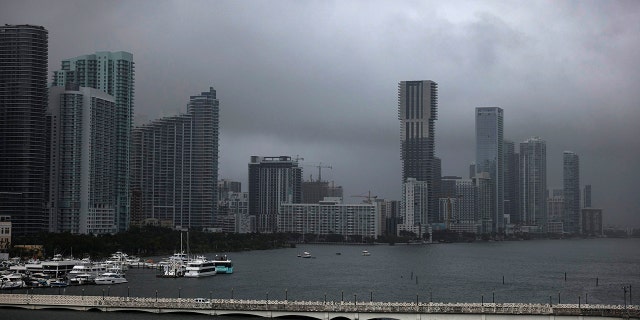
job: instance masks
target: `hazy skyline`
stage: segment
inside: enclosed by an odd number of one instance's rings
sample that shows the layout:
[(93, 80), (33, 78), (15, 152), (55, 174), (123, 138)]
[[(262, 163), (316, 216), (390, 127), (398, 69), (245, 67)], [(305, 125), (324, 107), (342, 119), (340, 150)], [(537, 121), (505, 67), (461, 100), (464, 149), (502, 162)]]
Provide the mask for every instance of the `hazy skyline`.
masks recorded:
[(245, 191), (250, 155), (272, 156), (287, 155), (304, 157), (304, 178), (318, 175), (313, 165), (321, 162), (334, 168), (322, 170), (323, 177), (344, 187), (345, 202), (361, 201), (349, 196), (370, 192), (382, 198), (401, 199), (400, 124), (397, 114), (397, 82), (408, 80), (432, 80), (438, 83), (439, 99), (438, 119), (435, 125), (436, 155), (442, 159), (442, 174), (468, 177), (468, 167), (475, 157), (475, 107), (492, 106), (504, 108), (504, 138), (517, 143), (537, 135), (547, 142), (548, 189), (562, 189), (562, 151), (569, 150), (579, 154), (581, 168), (580, 183), (592, 185), (593, 206), (603, 208), (604, 223), (640, 228), (640, 200), (636, 186), (640, 180), (640, 91), (640, 68), (637, 61), (640, 49), (640, 1), (536, 1), (528, 2), (486, 1), (478, 2), (390, 1), (1, 1), (1, 23), (43, 25), (49, 32), (49, 70), (59, 70), (61, 60), (99, 51), (127, 51), (133, 53), (136, 66), (135, 112), (136, 124), (184, 112), (190, 96), (214, 87), (220, 100), (220, 177), (241, 181)]

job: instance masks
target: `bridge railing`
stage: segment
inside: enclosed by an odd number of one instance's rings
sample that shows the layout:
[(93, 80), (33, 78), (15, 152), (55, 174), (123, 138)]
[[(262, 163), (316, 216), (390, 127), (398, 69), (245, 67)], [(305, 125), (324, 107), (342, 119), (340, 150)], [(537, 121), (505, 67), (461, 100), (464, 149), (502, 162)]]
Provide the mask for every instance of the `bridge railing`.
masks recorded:
[(35, 305), (55, 307), (109, 308), (116, 309), (171, 309), (194, 310), (204, 309), (238, 311), (326, 312), (373, 313), (420, 313), (435, 314), (439, 313), (458, 314), (499, 314), (522, 315), (579, 315), (625, 317), (640, 318), (640, 306), (603, 305), (589, 304), (558, 304), (554, 305), (544, 304), (504, 303), (455, 303), (366, 302), (304, 301), (269, 300), (214, 299), (201, 302), (187, 298), (161, 298), (106, 296), (87, 296), (24, 294), (0, 294), (0, 305)]

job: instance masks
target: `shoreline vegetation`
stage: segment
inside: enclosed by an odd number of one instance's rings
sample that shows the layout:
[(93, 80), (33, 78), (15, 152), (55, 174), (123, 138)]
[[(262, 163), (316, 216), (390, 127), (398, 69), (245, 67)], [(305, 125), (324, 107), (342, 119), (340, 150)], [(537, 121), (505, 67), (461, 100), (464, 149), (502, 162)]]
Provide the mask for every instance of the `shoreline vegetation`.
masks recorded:
[[(310, 234), (280, 233), (252, 233), (248, 234), (214, 233), (199, 231), (188, 231), (188, 241), (184, 231), (152, 226), (131, 227), (129, 231), (111, 235), (82, 235), (67, 233), (45, 233), (15, 238), (8, 251), (10, 257), (19, 257), (23, 259), (37, 258), (42, 259), (58, 254), (80, 258), (103, 259), (118, 251), (142, 257), (169, 255), (180, 251), (181, 247), (193, 254), (236, 252), (254, 250), (263, 250), (294, 247), (298, 244), (385, 244), (389, 245), (402, 244), (421, 244), (429, 242), (429, 234), (421, 238), (411, 234), (400, 236), (382, 236), (377, 239), (361, 237), (345, 237), (335, 234), (321, 236)], [(477, 238), (476, 235), (443, 231), (436, 231), (432, 236), (432, 243), (448, 243), (548, 239), (559, 239), (563, 237), (555, 236), (522, 234), (510, 237), (505, 237), (486, 235)], [(625, 238), (627, 234), (605, 232), (605, 236), (613, 238)], [(630, 237), (640, 237), (640, 232), (635, 231)], [(181, 232), (184, 237), (181, 245)]]

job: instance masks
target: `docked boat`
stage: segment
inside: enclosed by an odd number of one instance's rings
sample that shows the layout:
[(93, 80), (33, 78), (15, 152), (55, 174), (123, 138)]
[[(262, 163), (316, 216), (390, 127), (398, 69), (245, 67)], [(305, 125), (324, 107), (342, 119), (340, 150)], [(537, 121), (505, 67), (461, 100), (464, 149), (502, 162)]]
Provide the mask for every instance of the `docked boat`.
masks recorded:
[(203, 256), (198, 256), (197, 258), (189, 261), (186, 266), (184, 276), (187, 277), (201, 277), (214, 276), (216, 273), (216, 266), (214, 261), (209, 260)]
[(226, 256), (228, 255), (216, 255), (213, 261), (216, 268), (216, 273), (221, 274), (232, 274), (233, 272), (233, 262)]
[(52, 260), (48, 261), (44, 261), (41, 263), (42, 267), (42, 271), (47, 277), (52, 279), (57, 278), (62, 278), (66, 276), (73, 268), (73, 267), (79, 263), (79, 261), (71, 259), (63, 259), (60, 254), (56, 254)]
[(108, 270), (105, 264), (95, 263), (92, 262), (88, 259), (84, 259), (72, 268), (67, 277), (71, 284), (75, 285), (88, 284), (93, 283), (95, 279), (102, 274), (108, 272), (113, 272), (112, 270)]
[(371, 253), (367, 250), (363, 250), (362, 253), (363, 256), (369, 256), (370, 254)]
[(47, 280), (47, 285), (50, 287), (66, 287), (70, 284), (63, 279), (58, 278), (56, 279), (51, 279)]
[(0, 279), (0, 289), (4, 290), (8, 290), (20, 288), (24, 286), (25, 284), (23, 280), (23, 276), (20, 274), (10, 274), (6, 275), (3, 275)]
[(124, 275), (117, 273), (110, 272), (106, 272), (95, 279), (95, 284), (101, 285), (110, 284), (117, 284), (126, 283), (128, 282), (124, 276)]

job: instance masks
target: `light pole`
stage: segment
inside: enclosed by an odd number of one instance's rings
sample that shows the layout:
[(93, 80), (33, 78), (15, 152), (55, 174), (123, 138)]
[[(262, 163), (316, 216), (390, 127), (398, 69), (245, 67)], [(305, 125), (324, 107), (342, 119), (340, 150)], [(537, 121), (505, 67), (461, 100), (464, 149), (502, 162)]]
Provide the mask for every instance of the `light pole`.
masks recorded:
[(209, 291), (209, 299), (211, 302), (212, 298), (212, 291)]
[(178, 297), (180, 300), (181, 296), (181, 287), (179, 287), (178, 290)]
[(82, 301), (84, 298), (84, 293), (85, 289), (83, 287), (82, 292)]
[(288, 301), (288, 289), (285, 289), (285, 301)]
[(155, 290), (155, 299), (156, 303), (158, 299), (158, 292), (159, 291)]
[(354, 292), (354, 305), (358, 304), (357, 303), (356, 298), (357, 300), (357, 296)]
[(127, 290), (127, 298), (131, 297), (130, 296), (130, 288), (128, 285)]
[(231, 288), (231, 298), (233, 301), (234, 297), (234, 288)]

